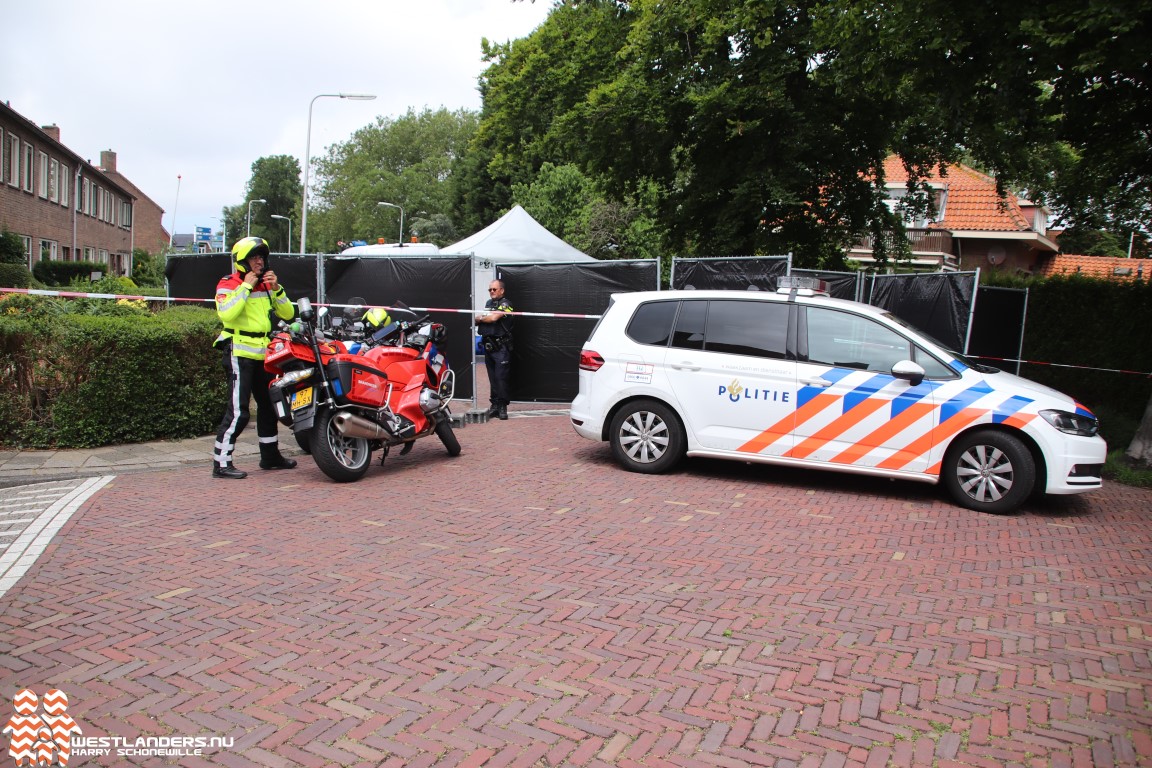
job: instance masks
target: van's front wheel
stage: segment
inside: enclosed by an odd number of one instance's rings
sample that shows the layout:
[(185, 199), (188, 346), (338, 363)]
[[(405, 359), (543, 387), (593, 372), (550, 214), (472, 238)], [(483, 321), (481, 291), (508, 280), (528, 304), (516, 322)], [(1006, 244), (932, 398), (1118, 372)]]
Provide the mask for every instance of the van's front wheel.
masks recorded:
[(942, 481), (956, 503), (969, 509), (995, 514), (1002, 514), (1015, 511), (1031, 494), (1036, 482), (1036, 466), (1032, 454), (1018, 438), (1003, 432), (992, 430), (980, 430), (960, 438), (949, 448), (942, 467)]

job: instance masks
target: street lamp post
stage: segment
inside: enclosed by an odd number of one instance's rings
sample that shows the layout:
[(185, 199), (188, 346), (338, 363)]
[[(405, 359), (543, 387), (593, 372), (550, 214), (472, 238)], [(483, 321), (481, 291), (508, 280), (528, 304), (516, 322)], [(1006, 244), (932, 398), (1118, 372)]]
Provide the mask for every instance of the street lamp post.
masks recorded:
[(291, 234), (292, 222), (291, 218), (281, 215), (272, 214), (270, 217), (277, 220), (286, 220), (288, 223), (288, 246), (285, 253), (291, 253)]
[(173, 246), (176, 221), (176, 215), (178, 207), (178, 203), (181, 179), (181, 175), (177, 176), (178, 181), (172, 219), (172, 230), (170, 234), (169, 251), (171, 251)]
[(251, 224), (251, 215), (252, 207), (253, 203), (260, 203), (264, 204), (267, 203), (267, 199), (255, 199), (249, 201), (248, 205), (247, 222), (247, 229), (246, 236), (250, 236)]
[(404, 209), (399, 205), (388, 202), (377, 202), (378, 206), (394, 208), (398, 209), (400, 212), (400, 232), (398, 240), (398, 245), (403, 245), (404, 219)]
[(358, 100), (373, 100), (377, 96), (369, 94), (355, 94), (338, 93), (334, 94), (319, 94), (310, 101), (307, 126), (306, 149), (304, 160), (304, 172), (302, 210), (302, 218), (300, 242), (300, 254), (304, 255), (306, 244), (306, 234), (308, 203), (308, 190), (310, 159), (310, 140), (312, 116), (312, 110), (316, 100), (323, 97)]

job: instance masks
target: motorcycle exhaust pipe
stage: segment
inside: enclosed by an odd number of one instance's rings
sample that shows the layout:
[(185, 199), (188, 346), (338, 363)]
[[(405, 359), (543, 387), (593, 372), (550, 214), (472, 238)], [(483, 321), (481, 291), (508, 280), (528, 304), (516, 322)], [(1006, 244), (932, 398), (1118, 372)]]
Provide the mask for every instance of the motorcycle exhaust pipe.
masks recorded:
[(332, 421), (338, 431), (345, 436), (372, 439), (386, 439), (392, 437), (391, 433), (382, 426), (363, 417), (343, 412), (335, 415)]

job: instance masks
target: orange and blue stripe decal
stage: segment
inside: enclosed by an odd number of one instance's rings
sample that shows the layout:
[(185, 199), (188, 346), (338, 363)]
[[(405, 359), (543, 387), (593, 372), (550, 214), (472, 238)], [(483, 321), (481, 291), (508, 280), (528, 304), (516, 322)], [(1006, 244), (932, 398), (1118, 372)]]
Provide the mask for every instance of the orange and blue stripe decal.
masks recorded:
[(994, 424), (1001, 424), (1006, 423), (1024, 407), (1033, 402), (1032, 399), (1019, 396), (1012, 396), (994, 410), (992, 420)]
[(867, 417), (887, 404), (886, 400), (875, 396), (883, 387), (894, 381), (893, 377), (886, 375), (876, 375), (863, 382), (850, 392), (842, 396), (842, 415), (785, 453), (785, 457), (803, 458), (840, 436)]
[[(756, 453), (761, 452), (781, 438), (792, 434), (797, 426), (811, 419), (841, 397), (837, 395), (827, 394), (824, 387), (814, 386), (804, 386), (797, 391), (797, 409), (764, 430), (760, 434), (738, 447), (737, 451)], [(846, 369), (834, 368), (820, 373), (820, 377), (833, 384), (854, 372)]]
[[(924, 381), (919, 385), (908, 389), (890, 401), (891, 410), (889, 419), (883, 424), (850, 447), (830, 459), (832, 463), (850, 464), (854, 463), (871, 451), (886, 444), (891, 439), (933, 411), (937, 407), (932, 402), (924, 403), (923, 399), (940, 386), (939, 382)], [(882, 405), (887, 403), (880, 401)]]
[(1078, 415), (1084, 416), (1095, 419), (1096, 418), (1093, 412), (1078, 402), (1074, 401), (1075, 409), (1075, 413)]

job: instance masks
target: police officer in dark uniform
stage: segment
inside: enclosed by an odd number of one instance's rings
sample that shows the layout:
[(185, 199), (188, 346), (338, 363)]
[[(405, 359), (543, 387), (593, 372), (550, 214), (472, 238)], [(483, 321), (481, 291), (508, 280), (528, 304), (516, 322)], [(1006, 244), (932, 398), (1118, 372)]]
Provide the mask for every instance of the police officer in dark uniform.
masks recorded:
[(492, 280), (489, 289), (489, 298), (483, 311), (475, 316), (478, 332), (485, 354), (485, 360), (490, 386), (491, 406), (487, 416), (506, 420), (510, 391), (510, 367), (512, 347), (512, 329), (513, 319), (510, 313), (514, 310), (505, 297), (505, 288), (502, 280)]

